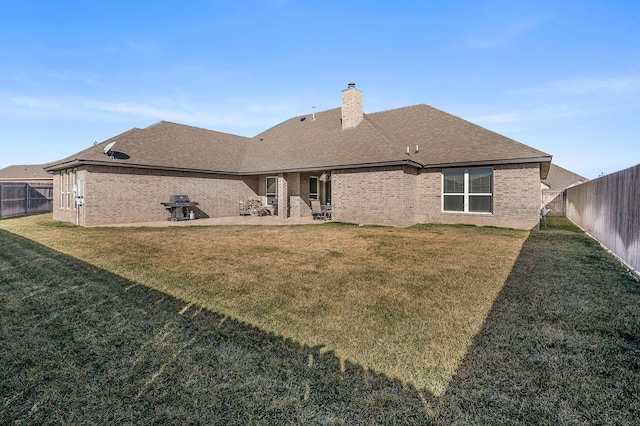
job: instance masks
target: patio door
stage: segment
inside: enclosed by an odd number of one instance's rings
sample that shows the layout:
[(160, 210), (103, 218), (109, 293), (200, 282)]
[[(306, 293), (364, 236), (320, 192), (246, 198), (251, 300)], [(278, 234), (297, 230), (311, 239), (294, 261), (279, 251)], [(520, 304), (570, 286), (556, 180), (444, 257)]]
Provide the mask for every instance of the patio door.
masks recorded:
[(266, 196), (268, 205), (277, 205), (278, 199), (278, 177), (266, 177)]

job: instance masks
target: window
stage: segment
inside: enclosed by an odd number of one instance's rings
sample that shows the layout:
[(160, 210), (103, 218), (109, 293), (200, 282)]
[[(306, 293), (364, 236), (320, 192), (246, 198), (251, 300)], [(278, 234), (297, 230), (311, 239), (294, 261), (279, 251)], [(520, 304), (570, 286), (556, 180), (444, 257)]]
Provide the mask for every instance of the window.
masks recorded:
[(309, 180), (309, 199), (312, 200), (317, 200), (318, 198), (318, 193), (319, 181), (318, 177), (310, 177)]
[(72, 173), (72, 177), (70, 182), (69, 195), (69, 199), (70, 207), (72, 207), (75, 211), (77, 207), (75, 200), (75, 197), (77, 193), (77, 169), (74, 169)]
[(452, 212), (479, 213), (493, 213), (493, 169), (489, 168), (476, 168), (474, 169), (452, 169), (443, 171), (443, 211)]
[(60, 208), (63, 209), (65, 208), (66, 194), (67, 183), (66, 185), (67, 174), (66, 171), (61, 171), (60, 174)]
[(60, 209), (70, 209), (73, 207), (75, 210), (75, 204), (73, 198), (73, 189), (77, 182), (77, 178), (76, 169), (71, 170), (65, 170), (60, 173), (60, 186), (61, 190), (60, 197)]
[(272, 205), (277, 203), (277, 177), (266, 177), (266, 188), (267, 204)]

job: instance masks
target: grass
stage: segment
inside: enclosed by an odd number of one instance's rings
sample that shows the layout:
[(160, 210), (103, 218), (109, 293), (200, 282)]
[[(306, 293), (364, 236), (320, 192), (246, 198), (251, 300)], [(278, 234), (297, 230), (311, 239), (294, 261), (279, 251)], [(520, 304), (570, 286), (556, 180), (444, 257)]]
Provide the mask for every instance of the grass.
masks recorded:
[(155, 289), (184, 301), (230, 317), (301, 344), (334, 352), (338, 357), (436, 394), (443, 392), (484, 320), (509, 273), (528, 234), (520, 231), (466, 227), (419, 227), (405, 230), (379, 227), (363, 228), (354, 226), (234, 227), (115, 228), (87, 229), (60, 224), (41, 217), (16, 221), (13, 232), (137, 283)]
[(0, 221), (0, 319), (0, 371), (9, 371), (0, 384), (0, 422), (55, 423), (161, 423), (262, 424), (286, 421), (292, 424), (338, 424), (601, 423), (631, 424), (640, 413), (640, 297), (638, 285), (610, 255), (568, 222), (549, 217), (549, 229), (532, 233), (492, 228), (429, 226), (400, 229), (339, 226), (268, 228), (225, 227), (154, 229), (85, 229), (51, 221), (47, 215)]

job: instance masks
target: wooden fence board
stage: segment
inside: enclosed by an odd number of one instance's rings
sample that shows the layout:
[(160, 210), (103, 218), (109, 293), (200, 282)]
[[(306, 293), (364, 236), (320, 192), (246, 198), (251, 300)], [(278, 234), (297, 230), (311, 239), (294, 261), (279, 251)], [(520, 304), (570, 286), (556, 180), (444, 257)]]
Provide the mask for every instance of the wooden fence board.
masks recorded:
[(567, 189), (565, 197), (566, 214), (568, 218), (591, 234), (595, 238), (635, 269), (640, 271), (640, 164), (635, 166)]
[(15, 217), (33, 214), (48, 213), (53, 211), (53, 184), (39, 184), (17, 183), (12, 182), (10, 183), (0, 183), (0, 219), (4, 218)]

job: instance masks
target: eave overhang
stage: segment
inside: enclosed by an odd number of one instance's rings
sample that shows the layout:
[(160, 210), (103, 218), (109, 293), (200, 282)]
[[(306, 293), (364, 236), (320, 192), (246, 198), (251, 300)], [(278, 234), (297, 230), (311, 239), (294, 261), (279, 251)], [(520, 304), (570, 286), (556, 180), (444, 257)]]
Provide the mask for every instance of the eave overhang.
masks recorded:
[(159, 170), (179, 172), (198, 173), (215, 175), (219, 174), (237, 176), (248, 176), (270, 174), (291, 173), (364, 168), (399, 166), (407, 166), (419, 169), (450, 168), (457, 167), (477, 167), (504, 164), (541, 163), (540, 172), (541, 180), (547, 177), (552, 157), (548, 156), (535, 157), (457, 162), (430, 164), (423, 164), (410, 159), (378, 162), (347, 164), (340, 164), (321, 166), (298, 167), (265, 169), (257, 171), (247, 171), (213, 170), (173, 167), (157, 165), (133, 164), (107, 161), (85, 160), (76, 159), (50, 166), (44, 169), (50, 173), (61, 170), (88, 165), (110, 167), (133, 168), (151, 170)]
[(490, 166), (500, 164), (511, 164), (534, 163), (538, 163), (541, 165), (540, 170), (540, 176), (541, 180), (546, 179), (550, 166), (552, 160), (552, 156), (541, 156), (537, 157), (516, 158), (510, 159), (499, 159), (491, 160), (473, 161), (449, 163), (429, 164), (422, 167), (426, 169), (441, 168), (468, 167), (473, 167)]

